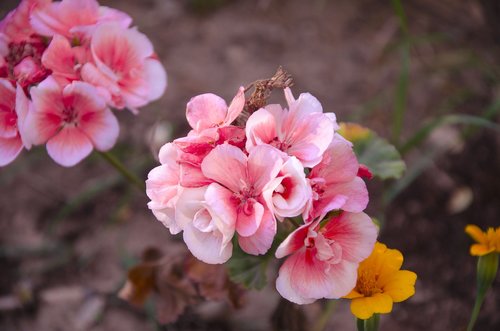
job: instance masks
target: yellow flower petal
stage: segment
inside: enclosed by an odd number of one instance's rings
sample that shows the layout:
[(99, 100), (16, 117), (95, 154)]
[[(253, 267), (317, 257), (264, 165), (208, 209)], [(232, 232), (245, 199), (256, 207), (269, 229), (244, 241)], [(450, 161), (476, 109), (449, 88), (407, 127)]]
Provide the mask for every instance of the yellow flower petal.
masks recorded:
[(465, 231), (467, 234), (477, 242), (479, 243), (486, 244), (487, 242), (487, 238), (485, 234), (478, 226), (469, 224), (469, 225), (466, 226)]
[(387, 285), (383, 289), (384, 293), (389, 294), (394, 302), (400, 302), (405, 300), (414, 295), (415, 291), (415, 283), (418, 276), (413, 272), (405, 270), (400, 270), (393, 275)]
[(349, 293), (349, 294), (343, 297), (343, 298), (348, 299), (353, 299), (363, 297), (363, 294), (361, 294), (354, 289)]
[(473, 244), (470, 248), (470, 254), (474, 256), (483, 256), (490, 253), (494, 251), (495, 249), (494, 247), (488, 248), (488, 246), (481, 244)]
[(374, 313), (388, 313), (392, 311), (393, 302), (390, 296), (386, 294), (382, 293), (378, 293), (370, 297), (366, 297), (354, 299), (351, 302), (351, 311), (357, 318), (362, 319), (367, 319), (371, 317)]
[(388, 249), (385, 245), (377, 243), (373, 255), (369, 259), (371, 258), (372, 263), (368, 268), (372, 269), (377, 276), (378, 274), (378, 279), (377, 283), (381, 286), (384, 286), (394, 273), (400, 269), (404, 260), (401, 252), (395, 249)]
[(350, 308), (353, 315), (360, 319), (367, 319), (371, 317), (374, 313), (374, 312), (371, 306), (368, 302), (368, 298), (363, 298), (365, 297), (361, 298), (353, 299), (351, 302)]

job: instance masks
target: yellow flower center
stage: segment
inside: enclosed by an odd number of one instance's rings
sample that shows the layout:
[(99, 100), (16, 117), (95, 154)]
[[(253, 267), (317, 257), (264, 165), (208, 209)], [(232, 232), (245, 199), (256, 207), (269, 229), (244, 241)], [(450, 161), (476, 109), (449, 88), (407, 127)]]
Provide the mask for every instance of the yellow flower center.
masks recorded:
[(378, 285), (378, 275), (373, 273), (371, 270), (360, 270), (359, 272), (356, 287), (357, 292), (367, 297), (371, 296), (377, 293), (382, 293), (382, 291)]

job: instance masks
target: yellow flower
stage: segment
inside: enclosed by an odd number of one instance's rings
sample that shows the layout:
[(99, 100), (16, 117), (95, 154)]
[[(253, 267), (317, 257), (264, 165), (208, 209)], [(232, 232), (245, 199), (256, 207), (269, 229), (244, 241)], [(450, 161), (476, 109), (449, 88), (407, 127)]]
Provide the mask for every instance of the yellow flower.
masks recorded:
[(344, 137), (346, 139), (352, 142), (360, 141), (363, 140), (367, 139), (370, 135), (371, 134), (370, 130), (358, 124), (354, 123), (349, 123), (343, 122), (339, 124), (340, 128), (339, 127), (338, 133)]
[(402, 254), (397, 249), (388, 249), (384, 244), (377, 242), (371, 255), (359, 265), (358, 272), (358, 277), (356, 287), (344, 298), (352, 299), (350, 307), (353, 314), (360, 319), (368, 319), (375, 313), (388, 313), (392, 311), (393, 302), (400, 302), (405, 300), (414, 295), (415, 291), (414, 285), (416, 281), (417, 275), (413, 272), (405, 270), (400, 270), (403, 260)]
[(472, 245), (470, 248), (470, 254), (474, 256), (483, 256), (492, 252), (500, 253), (500, 226), (495, 229), (490, 226), (486, 232), (481, 231), (481, 229), (475, 225), (466, 225), (465, 232), (474, 239), (477, 243)]

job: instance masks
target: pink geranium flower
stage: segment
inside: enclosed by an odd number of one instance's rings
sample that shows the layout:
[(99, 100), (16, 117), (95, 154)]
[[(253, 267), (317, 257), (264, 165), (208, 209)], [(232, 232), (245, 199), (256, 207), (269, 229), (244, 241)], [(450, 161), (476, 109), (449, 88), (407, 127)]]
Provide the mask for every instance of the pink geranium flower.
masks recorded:
[(81, 74), (84, 81), (107, 90), (110, 97), (110, 104), (114, 107), (121, 109), (126, 107), (137, 113), (137, 108), (141, 107), (154, 100), (158, 99), (165, 92), (167, 81), (165, 69), (155, 57), (152, 44), (146, 36), (135, 29), (126, 29), (115, 23), (106, 23), (98, 26), (93, 33), (90, 45), (91, 58), (92, 62), (86, 63), (82, 68)]
[(80, 37), (91, 32), (95, 25), (106, 22), (117, 22), (124, 28), (128, 28), (133, 20), (128, 15), (120, 11), (106, 7), (100, 6), (96, 0), (64, 0), (51, 3), (46, 0), (47, 4), (43, 6), (39, 6), (32, 11), (31, 16), (31, 25), (38, 34), (48, 36), (61, 35), (71, 39), (74, 37)]
[(50, 76), (40, 84), (30, 90), (33, 103), (33, 109), (28, 116), (27, 123), (29, 130), (30, 138), (34, 144), (42, 144), (46, 142), (49, 155), (58, 163), (64, 166), (73, 166), (90, 154), (93, 148), (103, 151), (109, 150), (116, 142), (119, 131), (119, 127), (116, 118), (107, 106), (104, 99), (100, 97), (97, 90), (93, 86), (83, 82), (75, 81), (63, 88)]
[(369, 200), (366, 185), (362, 179), (357, 176), (360, 167), (356, 157), (352, 149), (352, 144), (339, 136), (336, 136), (324, 154), (321, 162), (310, 171), (308, 178), (313, 192), (312, 197), (304, 214), (304, 219), (310, 221), (317, 219), (321, 219), (329, 212), (333, 210), (340, 209), (350, 212), (362, 212), (366, 207)]
[(289, 88), (285, 88), (285, 94), (289, 106), (289, 110), (283, 108), (279, 105), (269, 105), (257, 111), (250, 116), (246, 125), (246, 132), (247, 138), (246, 147), (249, 151), (256, 146), (264, 144), (268, 144), (273, 146), (288, 154), (296, 157), (303, 163), (304, 167), (312, 167), (321, 161), (322, 155), (329, 145), (334, 135), (334, 131), (337, 127), (334, 113), (324, 113), (321, 105), (317, 99), (308, 93), (302, 93), (296, 101)]
[(207, 189), (206, 200), (207, 207), (224, 223), (226, 227), (235, 229), (239, 236), (239, 243), (242, 249), (252, 255), (264, 254), (271, 246), (276, 230), (276, 222), (273, 216), (264, 200), (263, 195), (270, 194), (265, 192), (269, 183), (276, 178), (283, 164), (282, 156), (279, 151), (270, 146), (259, 146), (250, 151), (248, 157), (240, 148), (227, 144), (216, 146), (205, 158), (201, 165), (204, 176), (214, 181)]
[(278, 259), (290, 255), (281, 267), (276, 283), (277, 290), (284, 298), (298, 304), (306, 304), (322, 298), (337, 299), (349, 293), (356, 283), (357, 277), (357, 270), (359, 263), (370, 255), (377, 237), (377, 228), (369, 217), (363, 213), (350, 213), (344, 212), (339, 216), (328, 221), (325, 226), (321, 226), (319, 221), (307, 223), (296, 230), (279, 246), (275, 254)]
[(148, 204), (149, 209), (151, 209), (156, 218), (168, 228), (172, 234), (177, 234), (182, 230), (175, 220), (175, 210), (179, 195), (182, 191), (182, 187), (179, 184), (179, 180), (180, 170), (177, 161), (180, 150), (172, 143), (167, 143), (160, 149), (159, 156), (160, 166), (156, 167), (149, 172), (146, 184), (146, 193), (151, 200)]
[[(23, 148), (23, 140), (21, 136), (23, 129), (24, 120), (28, 111), (28, 101), (22, 89), (18, 87), (17, 91), (8, 80), (0, 77), (0, 166), (5, 166), (14, 160), (19, 154)], [(30, 146), (27, 142), (25, 147), (29, 148)]]

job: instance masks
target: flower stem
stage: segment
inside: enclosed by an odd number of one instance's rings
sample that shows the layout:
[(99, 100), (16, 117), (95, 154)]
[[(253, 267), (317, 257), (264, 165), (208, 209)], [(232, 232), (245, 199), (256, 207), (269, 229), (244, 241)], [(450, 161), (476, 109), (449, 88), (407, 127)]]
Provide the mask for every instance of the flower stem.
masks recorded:
[(472, 331), (479, 314), (482, 304), (485, 298), (486, 294), (488, 290), (491, 286), (495, 278), (498, 269), (499, 259), (499, 253), (492, 253), (479, 257), (477, 267), (477, 292), (476, 299), (469, 323), (466, 331)]
[(327, 300), (325, 306), (320, 315), (312, 330), (315, 331), (323, 331), (331, 317), (332, 314), (337, 306), (338, 300)]
[(374, 314), (368, 319), (364, 320), (360, 319), (357, 319), (357, 330), (360, 331), (377, 331), (378, 329), (380, 317), (379, 314)]
[(142, 192), (144, 193), (146, 189), (145, 182), (129, 171), (124, 164), (119, 161), (114, 155), (109, 152), (97, 152), (103, 158), (119, 172), (127, 181), (133, 185)]

